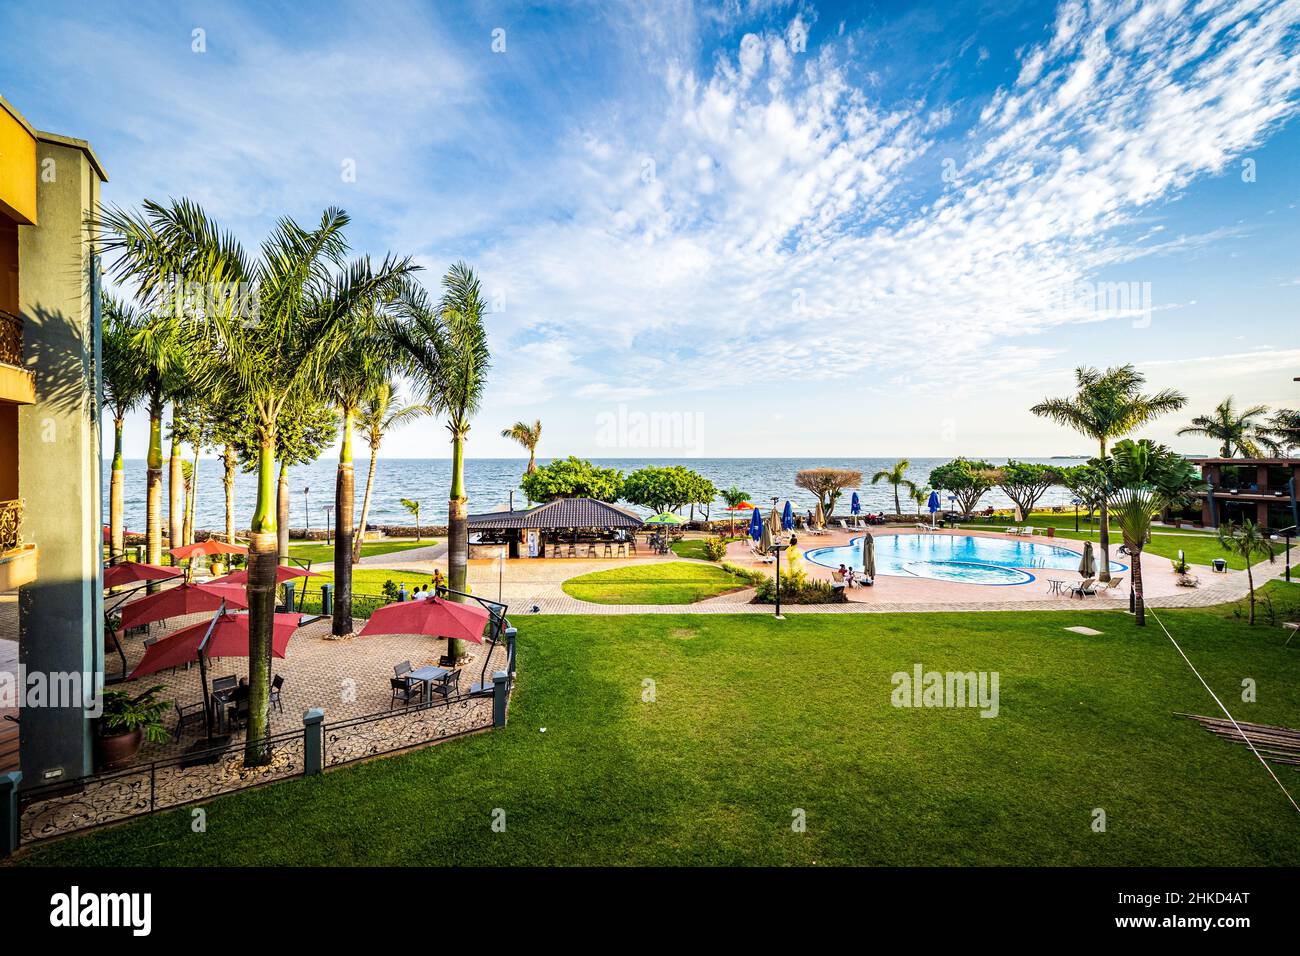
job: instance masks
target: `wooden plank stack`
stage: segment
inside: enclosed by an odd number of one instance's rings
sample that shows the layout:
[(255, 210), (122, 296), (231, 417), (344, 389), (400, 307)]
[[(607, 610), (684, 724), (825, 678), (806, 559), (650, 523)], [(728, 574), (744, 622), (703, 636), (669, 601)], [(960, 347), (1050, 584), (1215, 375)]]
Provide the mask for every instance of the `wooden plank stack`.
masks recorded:
[(1182, 713), (1176, 715), (1191, 719), (1220, 738), (1245, 746), (1242, 736), (1243, 732), (1260, 755), (1269, 762), (1283, 765), (1300, 766), (1300, 730), (1277, 726), (1256, 724), (1238, 721), (1236, 726), (1226, 719)]

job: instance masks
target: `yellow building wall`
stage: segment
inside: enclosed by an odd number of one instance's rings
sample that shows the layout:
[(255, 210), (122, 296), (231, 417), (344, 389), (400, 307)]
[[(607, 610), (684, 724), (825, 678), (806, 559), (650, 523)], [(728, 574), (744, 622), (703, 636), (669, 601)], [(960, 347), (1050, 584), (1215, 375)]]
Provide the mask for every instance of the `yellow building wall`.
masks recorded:
[(0, 213), (22, 224), (35, 224), (37, 220), (37, 204), (36, 200), (37, 168), (36, 140), (27, 126), (11, 113), (4, 101), (0, 99)]

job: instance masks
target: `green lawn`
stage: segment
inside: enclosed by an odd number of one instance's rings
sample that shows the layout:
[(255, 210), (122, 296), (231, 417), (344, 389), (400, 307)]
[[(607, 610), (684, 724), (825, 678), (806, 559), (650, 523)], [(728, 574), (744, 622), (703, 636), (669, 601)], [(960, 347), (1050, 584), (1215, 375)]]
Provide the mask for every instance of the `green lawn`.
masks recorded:
[[(407, 540), (381, 541), (365, 542), (362, 546), (362, 556), (381, 555), (432, 546), (437, 543), (435, 539), (426, 538), (421, 541)], [(290, 556), (299, 560), (317, 562), (332, 562), (334, 558), (334, 545), (323, 542), (291, 543), (289, 547)]]
[[(791, 616), (783, 623), (759, 616), (530, 617), (520, 622), (520, 677), (507, 729), (353, 767), (220, 798), (208, 804), (206, 833), (193, 833), (187, 807), (33, 850), (24, 863), (72, 865), (572, 864), (795, 864), (1299, 865), (1295, 813), (1247, 749), (1217, 739), (1174, 712), (1213, 714), (1215, 706), (1155, 625), (1139, 631), (1124, 612), (1064, 612)], [(1158, 612), (1236, 717), (1300, 726), (1300, 651), (1283, 649), (1281, 628), (1248, 627), (1226, 609)], [(991, 720), (970, 709), (907, 709), (891, 707), (891, 675), (920, 662), (928, 669), (998, 671), (1001, 709)], [(1277, 607), (1300, 611), (1300, 585), (1271, 585)], [(1241, 703), (1241, 680), (1248, 675), (1258, 682), (1258, 704)], [(1062, 629), (1082, 622), (1104, 633), (1085, 637)], [(1279, 766), (1278, 776), (1300, 790), (1300, 772)], [(1091, 830), (1095, 807), (1107, 813), (1106, 833)], [(791, 832), (795, 809), (806, 812), (807, 832)], [(490, 826), (497, 807), (506, 812), (504, 833)]]
[[(679, 557), (690, 558), (701, 560), (708, 560), (704, 552), (705, 538), (686, 538), (670, 543), (671, 550)], [(724, 536), (724, 540), (728, 542), (742, 539), (736, 537), (730, 537)]]
[(683, 562), (631, 565), (582, 575), (563, 582), (562, 589), (571, 596), (586, 601), (603, 604), (688, 604), (735, 589), (747, 586), (745, 582), (718, 566)]

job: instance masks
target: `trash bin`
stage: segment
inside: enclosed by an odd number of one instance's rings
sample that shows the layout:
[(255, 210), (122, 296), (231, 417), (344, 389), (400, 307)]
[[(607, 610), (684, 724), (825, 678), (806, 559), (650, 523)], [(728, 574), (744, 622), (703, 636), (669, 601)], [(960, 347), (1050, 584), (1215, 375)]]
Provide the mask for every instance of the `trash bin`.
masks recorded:
[(1218, 573), (1225, 573), (1227, 570), (1227, 564), (1226, 559), (1216, 558), (1212, 562), (1213, 570)]

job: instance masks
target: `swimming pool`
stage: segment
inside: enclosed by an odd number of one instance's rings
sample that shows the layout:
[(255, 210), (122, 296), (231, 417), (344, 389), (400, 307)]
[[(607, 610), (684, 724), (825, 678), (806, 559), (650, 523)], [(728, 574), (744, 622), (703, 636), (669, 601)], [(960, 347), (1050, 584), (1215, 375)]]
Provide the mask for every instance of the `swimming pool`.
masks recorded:
[[(967, 535), (920, 534), (875, 535), (875, 560), (877, 575), (916, 577), (983, 585), (1002, 586), (1026, 584), (1036, 579), (1027, 569), (1076, 570), (1082, 557), (1079, 552), (1037, 541), (977, 537)], [(814, 549), (807, 552), (806, 558), (813, 563), (834, 569), (843, 564), (859, 571), (863, 569), (862, 537), (858, 537), (846, 545)], [(1111, 561), (1111, 572), (1126, 571), (1126, 565)]]

